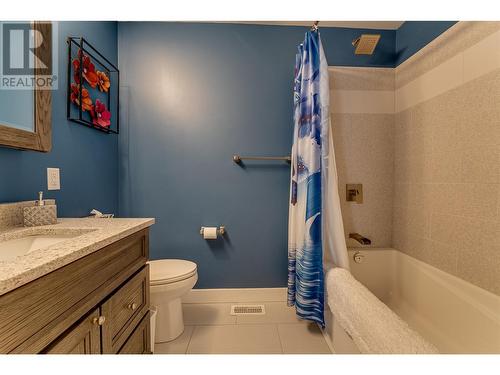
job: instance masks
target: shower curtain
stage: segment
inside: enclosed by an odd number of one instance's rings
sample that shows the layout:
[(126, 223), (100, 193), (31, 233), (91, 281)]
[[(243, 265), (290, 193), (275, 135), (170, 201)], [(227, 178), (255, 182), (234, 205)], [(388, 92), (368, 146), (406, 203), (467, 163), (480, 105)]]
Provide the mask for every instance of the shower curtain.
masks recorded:
[(348, 268), (348, 260), (341, 214), (333, 146), (330, 132), (328, 67), (318, 31), (311, 31), (306, 33), (304, 42), (300, 45), (296, 56), (294, 90), (294, 131), (292, 151), (292, 165), (290, 189), (288, 257), (288, 305), (295, 305), (297, 314), (301, 318), (314, 321), (324, 326), (324, 287), (323, 260), (324, 250), (329, 253), (334, 263), (339, 267)]

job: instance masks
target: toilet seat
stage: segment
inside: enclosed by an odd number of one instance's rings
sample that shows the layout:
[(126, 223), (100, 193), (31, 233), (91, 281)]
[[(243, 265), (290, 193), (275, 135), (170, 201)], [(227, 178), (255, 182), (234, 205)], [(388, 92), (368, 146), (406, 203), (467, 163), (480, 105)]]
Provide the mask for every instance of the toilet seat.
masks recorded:
[(164, 259), (160, 260), (155, 260), (148, 262), (150, 266), (150, 286), (169, 284), (187, 279), (197, 274), (197, 267), (196, 263), (189, 261), (177, 259)]

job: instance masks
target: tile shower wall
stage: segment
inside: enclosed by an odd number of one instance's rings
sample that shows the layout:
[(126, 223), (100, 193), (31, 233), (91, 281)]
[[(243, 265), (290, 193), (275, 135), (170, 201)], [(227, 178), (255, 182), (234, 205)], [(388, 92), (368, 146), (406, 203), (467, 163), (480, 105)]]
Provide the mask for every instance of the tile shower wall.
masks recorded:
[(500, 145), (500, 22), (460, 22), (396, 69), (396, 113), (395, 117), (393, 247), (405, 253), (490, 291), (500, 295)]
[[(394, 147), (393, 131), (394, 119), (394, 70), (383, 68), (354, 68), (330, 67), (330, 95), (335, 153), (339, 179), (339, 192), (345, 231), (348, 246), (353, 247), (361, 246), (358, 242), (348, 239), (348, 233), (357, 232), (371, 239), (373, 247), (390, 247), (392, 242), (393, 151)], [(347, 183), (363, 183), (364, 202), (360, 204), (346, 201), (346, 187)]]

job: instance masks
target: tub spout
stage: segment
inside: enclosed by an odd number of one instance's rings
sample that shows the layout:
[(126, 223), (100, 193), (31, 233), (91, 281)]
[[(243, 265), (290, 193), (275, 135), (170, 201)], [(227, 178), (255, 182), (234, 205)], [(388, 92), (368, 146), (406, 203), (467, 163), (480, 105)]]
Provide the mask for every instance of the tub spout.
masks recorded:
[(371, 240), (357, 233), (349, 233), (349, 238), (351, 238), (359, 242), (360, 244), (365, 245), (369, 245), (371, 244)]

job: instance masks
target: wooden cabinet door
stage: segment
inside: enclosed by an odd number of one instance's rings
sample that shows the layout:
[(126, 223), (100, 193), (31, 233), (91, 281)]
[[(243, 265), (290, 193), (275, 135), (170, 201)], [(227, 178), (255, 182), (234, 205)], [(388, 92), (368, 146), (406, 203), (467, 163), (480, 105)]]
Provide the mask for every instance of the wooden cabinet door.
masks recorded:
[(120, 350), (118, 354), (151, 354), (150, 331), (150, 315), (151, 314), (147, 313)]
[(99, 309), (96, 309), (89, 314), (66, 333), (47, 348), (43, 353), (50, 354), (101, 354), (99, 315)]
[(132, 277), (105, 302), (101, 306), (101, 313), (106, 320), (102, 327), (102, 349), (104, 354), (113, 354), (117, 353), (127, 339), (141, 321), (144, 316), (149, 310), (149, 266), (147, 265)]

